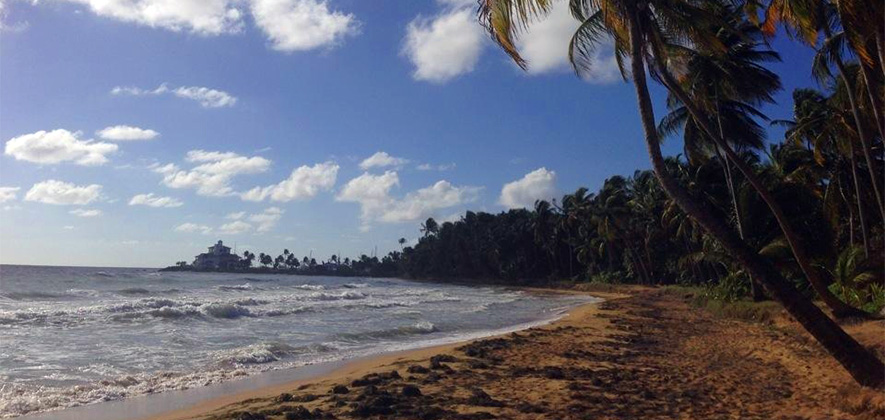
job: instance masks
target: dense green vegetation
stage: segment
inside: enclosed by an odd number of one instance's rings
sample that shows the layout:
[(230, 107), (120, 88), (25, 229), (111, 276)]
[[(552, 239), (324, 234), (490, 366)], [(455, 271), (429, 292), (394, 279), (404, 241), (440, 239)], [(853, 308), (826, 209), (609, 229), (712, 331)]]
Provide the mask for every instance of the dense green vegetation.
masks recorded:
[[(468, 215), (460, 222), (435, 228), (401, 258), (406, 271), (414, 276), (439, 275), (518, 277), (519, 268), (532, 275), (580, 275), (602, 281), (620, 276), (639, 282), (691, 282), (713, 284), (724, 298), (733, 299), (749, 292), (761, 299), (763, 290), (782, 305), (862, 386), (885, 386), (885, 365), (808, 299), (817, 296), (835, 317), (862, 316), (881, 302), (885, 202), (882, 187), (884, 122), (882, 100), (885, 75), (885, 3), (873, 0), (569, 0), (570, 12), (581, 23), (568, 46), (572, 65), (579, 76), (592, 69), (598, 46), (611, 42), (623, 77), (633, 84), (652, 172), (639, 172), (630, 179), (612, 178), (593, 197), (580, 190), (557, 203), (538, 203), (534, 212), (512, 212), (496, 216)], [(778, 76), (765, 68), (766, 63), (780, 59), (762, 37), (774, 35), (780, 27), (816, 51), (812, 70), (823, 91), (801, 90), (794, 93), (794, 120), (777, 122), (789, 127), (785, 140), (763, 148), (766, 118), (758, 106), (773, 100), (773, 93), (780, 88)], [(550, 12), (554, 0), (479, 0), (478, 16), (492, 38), (522, 67), (527, 66), (518, 49), (518, 38), (530, 23)], [(660, 122), (656, 116), (648, 78), (665, 88), (669, 112)], [(686, 160), (664, 158), (660, 143), (670, 135), (682, 136)]]

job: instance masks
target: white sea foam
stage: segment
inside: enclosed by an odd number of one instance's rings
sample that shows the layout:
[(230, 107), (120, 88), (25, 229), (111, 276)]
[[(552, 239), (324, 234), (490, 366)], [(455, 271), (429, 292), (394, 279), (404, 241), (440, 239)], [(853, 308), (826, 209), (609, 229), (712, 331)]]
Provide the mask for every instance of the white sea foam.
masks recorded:
[(165, 273), (120, 269), (85, 269), (31, 268), (33, 277), (9, 277), (5, 267), (0, 292), (0, 417), (5, 417), (202, 386), (260, 372), (453, 340), (550, 316), (552, 310), (563, 306), (552, 298), (528, 297), (519, 292), (412, 283), (396, 280), (358, 279), (288, 276), (246, 276), (212, 273)]

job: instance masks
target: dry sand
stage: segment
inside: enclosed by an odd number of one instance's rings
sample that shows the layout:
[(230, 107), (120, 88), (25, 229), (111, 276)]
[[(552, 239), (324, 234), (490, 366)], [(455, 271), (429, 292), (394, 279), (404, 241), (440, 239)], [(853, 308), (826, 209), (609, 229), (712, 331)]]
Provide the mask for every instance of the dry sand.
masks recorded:
[[(880, 391), (858, 388), (842, 368), (794, 322), (783, 313), (766, 323), (721, 319), (687, 304), (682, 296), (661, 290), (634, 288), (628, 294), (591, 293), (608, 299), (603, 304), (578, 307), (556, 323), (494, 338), (386, 355), (350, 363), (327, 375), (212, 400), (188, 409), (163, 414), (154, 420), (195, 419), (319, 419), (326, 418), (445, 419), (619, 419), (634, 418), (885, 419), (885, 395)], [(846, 330), (882, 356), (885, 352), (885, 321), (869, 321), (845, 326)]]

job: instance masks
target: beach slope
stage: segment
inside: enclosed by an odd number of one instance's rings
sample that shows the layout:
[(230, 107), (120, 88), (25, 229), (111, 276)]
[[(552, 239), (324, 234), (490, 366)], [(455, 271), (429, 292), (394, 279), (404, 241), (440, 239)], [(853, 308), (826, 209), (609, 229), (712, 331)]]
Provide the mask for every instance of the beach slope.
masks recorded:
[[(326, 376), (214, 400), (190, 409), (168, 413), (155, 419), (311, 419), (334, 418), (480, 419), (763, 418), (816, 419), (843, 418), (873, 419), (885, 417), (885, 397), (881, 392), (859, 388), (834, 360), (782, 312), (763, 322), (728, 319), (694, 307), (678, 292), (659, 289), (632, 289), (628, 295), (607, 294), (605, 303), (580, 307), (553, 324), (493, 338), (461, 344), (388, 355), (352, 363)], [(845, 326), (847, 330), (881, 355), (885, 346), (885, 324), (880, 320)]]

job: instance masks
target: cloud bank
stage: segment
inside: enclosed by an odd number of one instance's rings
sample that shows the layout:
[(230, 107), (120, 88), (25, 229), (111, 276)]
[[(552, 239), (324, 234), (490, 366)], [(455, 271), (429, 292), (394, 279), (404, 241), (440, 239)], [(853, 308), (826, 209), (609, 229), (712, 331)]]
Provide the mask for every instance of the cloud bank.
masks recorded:
[(48, 180), (33, 185), (31, 189), (25, 195), (25, 201), (32, 201), (46, 204), (61, 205), (84, 205), (92, 203), (100, 198), (102, 190), (102, 186), (97, 184), (93, 184), (85, 186), (79, 186), (74, 184), (56, 180)]
[(499, 204), (509, 208), (532, 208), (536, 200), (548, 200), (556, 196), (557, 191), (555, 186), (556, 178), (556, 173), (547, 169), (542, 167), (527, 174), (522, 179), (505, 184), (502, 189), (499, 199)]
[(119, 125), (115, 126), (110, 126), (96, 132), (96, 135), (102, 139), (114, 141), (128, 141), (151, 140), (159, 136), (159, 133), (153, 130), (124, 125)]
[(231, 107), (236, 104), (238, 98), (227, 92), (210, 88), (197, 86), (182, 86), (171, 90), (165, 82), (155, 89), (151, 90), (130, 86), (120, 86), (114, 87), (111, 91), (111, 95), (130, 96), (157, 96), (169, 94), (179, 98), (195, 101), (205, 108), (216, 108)]
[(432, 185), (409, 193), (402, 198), (396, 198), (391, 195), (391, 190), (400, 184), (398, 173), (392, 171), (388, 171), (380, 175), (365, 173), (349, 181), (341, 190), (336, 198), (337, 201), (359, 203), (361, 211), (362, 230), (368, 230), (374, 222), (391, 223), (411, 222), (429, 217), (439, 210), (475, 201), (481, 188), (469, 186), (455, 186), (444, 180), (439, 181)]
[(5, 144), (5, 154), (13, 157), (17, 160), (21, 160), (41, 164), (56, 164), (64, 162), (70, 162), (83, 166), (96, 166), (106, 164), (109, 160), (107, 155), (116, 152), (119, 147), (115, 144), (79, 139), (80, 133), (73, 132), (63, 129), (58, 129), (50, 131), (40, 131), (12, 138)]
[(317, 163), (312, 166), (303, 165), (293, 170), (288, 178), (279, 183), (265, 187), (256, 187), (242, 194), (241, 199), (249, 201), (262, 201), (268, 198), (273, 201), (282, 202), (287, 202), (295, 200), (304, 200), (313, 198), (321, 191), (328, 191), (335, 185), (339, 166), (333, 162)]
[(197, 150), (187, 152), (186, 158), (188, 162), (200, 164), (188, 170), (182, 169), (175, 164), (155, 165), (151, 167), (153, 171), (163, 176), (162, 183), (170, 188), (181, 189), (195, 189), (199, 195), (208, 196), (226, 196), (235, 194), (230, 184), (232, 179), (239, 175), (265, 172), (270, 168), (271, 162), (265, 158), (257, 156), (249, 157), (242, 156), (232, 152), (224, 152)]

